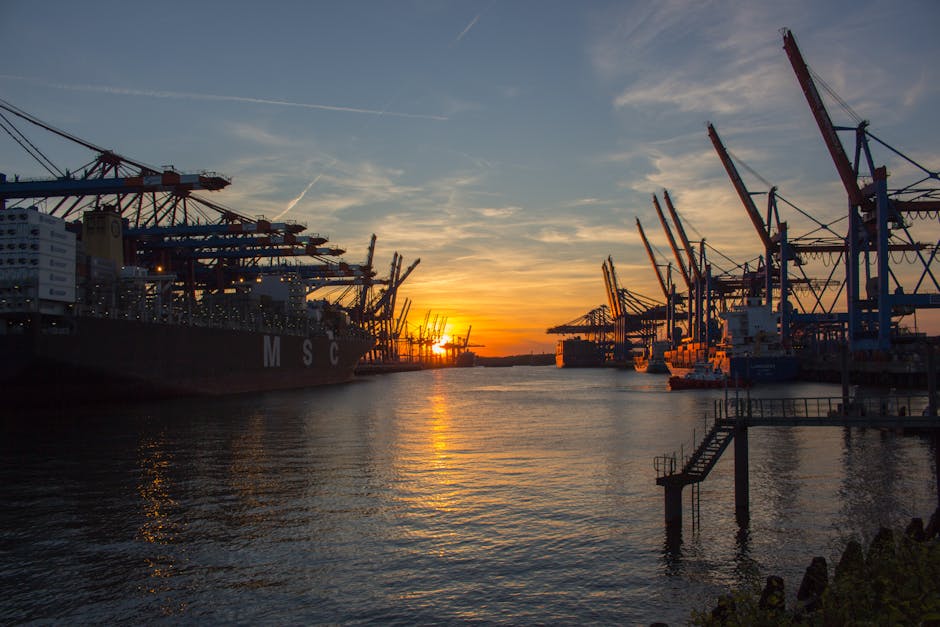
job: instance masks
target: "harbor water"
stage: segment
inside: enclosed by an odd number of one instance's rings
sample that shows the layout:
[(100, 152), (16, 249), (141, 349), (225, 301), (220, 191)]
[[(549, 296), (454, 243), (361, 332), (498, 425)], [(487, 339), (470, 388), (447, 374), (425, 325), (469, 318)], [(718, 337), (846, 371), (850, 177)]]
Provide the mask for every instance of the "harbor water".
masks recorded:
[[(0, 452), (0, 623), (109, 623), (172, 622), (279, 624), (577, 623), (614, 624), (685, 623), (692, 608), (707, 608), (731, 587), (761, 584), (769, 573), (784, 576), (791, 599), (812, 556), (832, 558), (845, 537), (870, 538), (880, 525), (905, 525), (912, 516), (928, 517), (937, 503), (933, 445), (928, 438), (869, 429), (759, 428), (750, 429), (751, 525), (743, 534), (734, 522), (732, 446), (702, 485), (700, 524), (693, 529), (688, 507), (681, 546), (666, 544), (662, 489), (655, 484), (654, 456), (690, 448), (719, 391), (667, 392), (667, 376), (612, 370), (559, 370), (549, 366), (434, 370), (364, 377), (344, 386), (261, 395), (74, 408), (3, 418)], [(752, 396), (839, 396), (838, 385), (757, 385)]]

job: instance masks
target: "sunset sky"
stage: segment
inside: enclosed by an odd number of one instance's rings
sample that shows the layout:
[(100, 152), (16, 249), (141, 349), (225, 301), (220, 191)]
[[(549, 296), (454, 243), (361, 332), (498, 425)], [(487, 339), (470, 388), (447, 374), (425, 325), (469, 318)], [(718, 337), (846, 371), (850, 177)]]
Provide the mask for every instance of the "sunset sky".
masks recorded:
[[(754, 172), (741, 171), (753, 192), (775, 184), (789, 201), (844, 233), (845, 194), (785, 55), (779, 30), (791, 28), (808, 63), (879, 137), (936, 170), (940, 165), (940, 4), (934, 0), (749, 2), (516, 1), (284, 2), (77, 2), (0, 0), (0, 97), (61, 129), (139, 161), (186, 171), (214, 170), (232, 178), (232, 186), (210, 198), (248, 215), (301, 221), (347, 250), (346, 261), (363, 261), (371, 233), (378, 235), (377, 266), (383, 275), (394, 251), (420, 263), (401, 293), (413, 300), (411, 321), (419, 324), (428, 310), (447, 317), (456, 336), (473, 324), (472, 341), (484, 355), (552, 351), (556, 338), (545, 331), (606, 302), (601, 264), (611, 254), (624, 287), (657, 299), (661, 294), (634, 225), (638, 216), (666, 264), (671, 258), (650, 199), (667, 188), (690, 233), (740, 263), (761, 253), (758, 239), (705, 133), (710, 120), (732, 152)], [(29, 177), (45, 174), (6, 135), (0, 141), (0, 172)], [(39, 145), (62, 168), (86, 161), (58, 144)], [(884, 149), (879, 155), (897, 180), (916, 176)], [(848, 111), (828, 101), (835, 124), (855, 125)], [(791, 232), (806, 223), (794, 211)]]

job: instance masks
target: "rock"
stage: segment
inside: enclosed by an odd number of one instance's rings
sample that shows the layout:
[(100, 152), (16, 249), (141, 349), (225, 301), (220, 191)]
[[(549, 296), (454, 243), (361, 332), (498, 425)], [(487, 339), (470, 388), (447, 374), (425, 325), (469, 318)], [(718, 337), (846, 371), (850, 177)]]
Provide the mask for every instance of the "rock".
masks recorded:
[(821, 598), (828, 585), (828, 567), (825, 558), (821, 557), (814, 557), (809, 567), (807, 568), (797, 594), (797, 599), (803, 603), (803, 607), (808, 611), (814, 611), (821, 606)]
[(895, 550), (894, 535), (892, 530), (883, 526), (877, 533), (870, 544), (866, 561), (869, 564), (881, 562), (894, 556)]
[(918, 542), (924, 541), (926, 537), (922, 518), (916, 517), (911, 519), (911, 520), (905, 531), (906, 536), (911, 539)]
[(736, 611), (736, 605), (732, 595), (726, 595), (718, 598), (718, 603), (711, 613), (711, 618), (723, 626), (726, 622), (734, 616)]
[(861, 545), (857, 540), (851, 540), (847, 544), (845, 549), (835, 570), (835, 579), (858, 578), (863, 577), (864, 571), (864, 557)]
[(767, 577), (765, 588), (763, 590), (759, 602), (759, 608), (763, 610), (780, 611), (785, 610), (785, 592), (783, 579), (778, 576), (772, 575)]
[(929, 540), (940, 533), (940, 506), (931, 516), (925, 531), (925, 540)]

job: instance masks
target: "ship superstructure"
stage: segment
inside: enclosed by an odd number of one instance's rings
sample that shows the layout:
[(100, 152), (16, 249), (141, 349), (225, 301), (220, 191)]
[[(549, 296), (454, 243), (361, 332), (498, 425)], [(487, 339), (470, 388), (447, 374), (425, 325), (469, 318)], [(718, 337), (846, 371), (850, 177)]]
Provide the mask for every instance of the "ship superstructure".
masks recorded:
[(711, 360), (714, 367), (728, 376), (734, 381), (759, 382), (782, 382), (794, 379), (799, 373), (799, 359), (792, 351), (783, 346), (779, 329), (779, 315), (772, 311), (770, 307), (762, 304), (759, 298), (751, 297), (742, 305), (737, 305), (719, 315), (723, 321), (723, 334)]

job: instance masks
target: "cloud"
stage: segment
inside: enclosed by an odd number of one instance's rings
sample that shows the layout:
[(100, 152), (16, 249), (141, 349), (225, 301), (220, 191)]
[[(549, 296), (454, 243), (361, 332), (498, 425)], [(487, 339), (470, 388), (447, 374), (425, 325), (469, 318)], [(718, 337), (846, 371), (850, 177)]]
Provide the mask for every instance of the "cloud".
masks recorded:
[[(631, 74), (648, 66), (648, 60), (665, 51), (668, 40), (684, 40), (683, 33), (691, 33), (695, 24), (688, 17), (695, 12), (682, 0), (665, 0), (657, 3), (631, 3), (627, 5), (615, 5), (614, 9), (598, 12), (593, 19), (594, 38), (589, 47), (589, 56), (595, 72), (603, 78), (612, 79)], [(669, 38), (663, 37), (668, 32)]]
[(254, 143), (267, 148), (286, 148), (293, 147), (298, 148), (304, 143), (295, 136), (279, 135), (255, 125), (240, 123), (233, 123), (228, 125), (228, 131), (229, 135), (236, 138)]
[(922, 70), (917, 80), (910, 85), (903, 89), (902, 94), (901, 101), (906, 108), (911, 108), (921, 101), (929, 86), (927, 75), (925, 71)]
[(501, 218), (508, 218), (520, 212), (521, 208), (517, 206), (508, 206), (504, 207), (488, 207), (471, 209), (486, 218), (492, 219)]
[(639, 81), (625, 88), (613, 101), (613, 106), (619, 110), (626, 107), (671, 105), (684, 112), (700, 112), (708, 115), (728, 115), (744, 111), (766, 111), (780, 90), (785, 78), (779, 64), (768, 63), (750, 67), (746, 71), (736, 72), (724, 77), (711, 75), (689, 78), (678, 72), (671, 75), (668, 79), (655, 82)]

